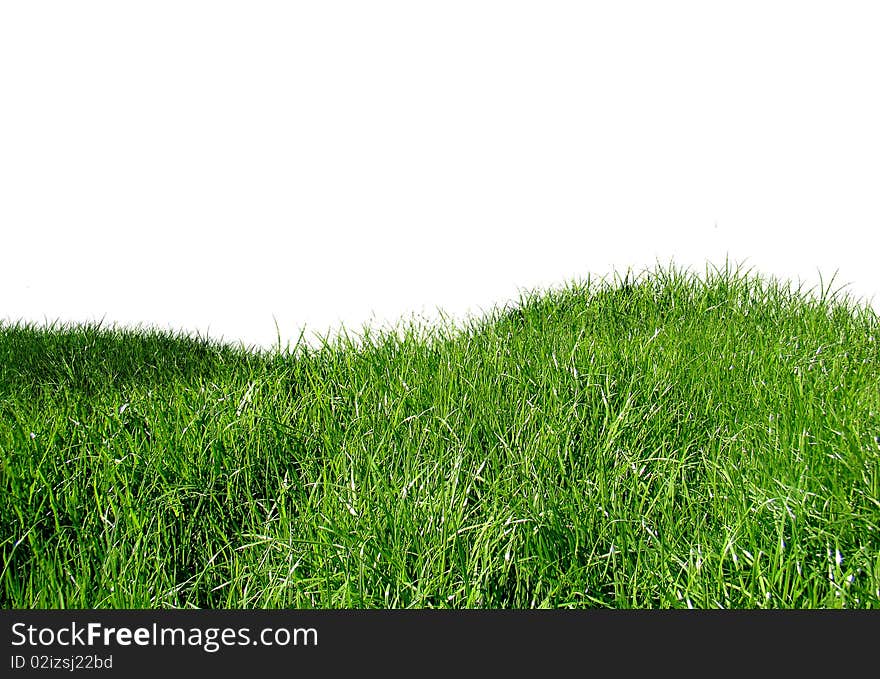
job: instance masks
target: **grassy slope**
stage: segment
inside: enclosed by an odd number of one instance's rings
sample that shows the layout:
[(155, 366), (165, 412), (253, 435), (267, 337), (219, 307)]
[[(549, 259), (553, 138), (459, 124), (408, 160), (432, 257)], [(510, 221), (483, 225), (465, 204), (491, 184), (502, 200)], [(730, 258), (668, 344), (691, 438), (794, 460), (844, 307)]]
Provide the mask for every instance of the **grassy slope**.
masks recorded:
[(875, 312), (846, 298), (815, 300), (785, 286), (728, 269), (698, 278), (671, 268), (635, 278), (533, 295), (463, 329), (411, 327), (284, 353), (260, 354), (168, 334), (81, 327), (44, 330), (22, 325), (0, 328), (0, 604), (4, 607), (302, 606), (313, 607), (530, 607), (534, 606), (877, 607), (880, 603), (880, 328)]

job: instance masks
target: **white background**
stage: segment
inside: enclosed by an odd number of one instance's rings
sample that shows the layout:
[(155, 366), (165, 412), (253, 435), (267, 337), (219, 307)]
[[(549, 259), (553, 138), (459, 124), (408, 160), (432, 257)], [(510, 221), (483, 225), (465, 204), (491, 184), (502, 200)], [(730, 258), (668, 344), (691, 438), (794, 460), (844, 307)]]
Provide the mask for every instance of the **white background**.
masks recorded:
[(0, 317), (157, 324), (266, 345), (276, 341), (275, 318), (284, 339), (373, 319), (380, 322), (441, 307), (456, 316), (516, 297), (518, 289), (560, 284), (574, 277), (670, 260), (700, 268), (727, 255), (762, 272), (812, 282), (835, 271), (857, 296), (880, 298), (880, 5), (876, 2), (684, 2), (432, 1), (196, 2), (189, 0), (38, 2), (4, 2), (0, 11)]

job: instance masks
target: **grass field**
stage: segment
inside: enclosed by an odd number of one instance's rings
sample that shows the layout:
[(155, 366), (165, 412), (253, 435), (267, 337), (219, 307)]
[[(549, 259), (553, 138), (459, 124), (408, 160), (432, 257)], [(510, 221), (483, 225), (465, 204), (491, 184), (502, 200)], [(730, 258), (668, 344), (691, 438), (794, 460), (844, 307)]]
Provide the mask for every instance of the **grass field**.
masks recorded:
[(872, 308), (839, 292), (806, 291), (729, 266), (697, 274), (670, 267), (532, 294), (464, 324), (407, 324), (267, 353), (170, 333), (89, 326), (41, 328), (21, 323), (0, 327), (0, 606), (8, 607), (880, 607), (880, 323)]

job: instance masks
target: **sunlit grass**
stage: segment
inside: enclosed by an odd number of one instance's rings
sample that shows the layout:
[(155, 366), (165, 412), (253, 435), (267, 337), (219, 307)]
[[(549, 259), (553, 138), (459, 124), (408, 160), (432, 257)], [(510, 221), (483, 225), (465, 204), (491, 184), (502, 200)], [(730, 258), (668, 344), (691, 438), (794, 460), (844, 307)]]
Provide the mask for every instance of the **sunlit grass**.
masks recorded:
[(264, 353), (152, 330), (7, 324), (0, 331), (0, 606), (22, 607), (878, 607), (880, 600), (880, 323), (872, 308), (830, 290), (807, 292), (730, 267), (697, 275), (670, 267), (607, 281), (586, 281), (531, 295), (462, 326), (411, 324)]

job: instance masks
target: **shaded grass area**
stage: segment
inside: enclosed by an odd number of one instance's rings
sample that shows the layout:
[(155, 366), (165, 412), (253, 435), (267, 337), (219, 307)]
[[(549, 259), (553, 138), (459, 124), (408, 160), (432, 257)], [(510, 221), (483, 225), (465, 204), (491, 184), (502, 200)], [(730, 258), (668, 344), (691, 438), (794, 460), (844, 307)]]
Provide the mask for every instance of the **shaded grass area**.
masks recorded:
[(43, 328), (19, 324), (0, 327), (0, 606), (17, 607), (876, 607), (880, 603), (880, 324), (873, 309), (827, 289), (816, 296), (730, 266), (699, 275), (669, 267), (532, 294), (461, 327), (409, 324), (276, 352), (258, 352), (169, 333), (88, 326)]

